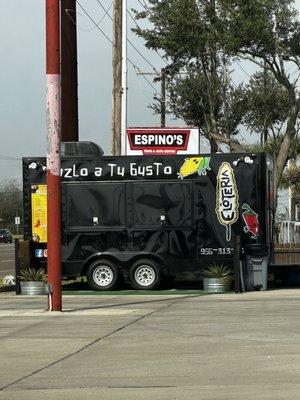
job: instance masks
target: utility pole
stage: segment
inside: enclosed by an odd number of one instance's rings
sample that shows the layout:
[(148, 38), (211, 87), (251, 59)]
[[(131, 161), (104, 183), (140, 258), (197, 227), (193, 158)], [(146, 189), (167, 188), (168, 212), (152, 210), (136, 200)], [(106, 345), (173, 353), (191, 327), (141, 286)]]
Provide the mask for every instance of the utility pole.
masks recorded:
[(61, 0), (61, 24), (60, 22), (61, 30), (61, 141), (78, 141), (78, 83), (77, 60), (77, 37), (76, 14), (76, 0)]
[(162, 68), (161, 71), (161, 101), (160, 99), (161, 105), (161, 127), (165, 127), (166, 123), (166, 73), (165, 68)]
[(112, 95), (113, 99), (112, 110), (112, 155), (121, 155), (121, 113), (122, 91), (122, 0), (114, 0), (114, 7), (113, 30), (113, 53), (112, 57), (113, 77), (113, 86)]
[(60, 112), (60, 45), (59, 12), (59, 0), (46, 0), (46, 83), (47, 87), (46, 104), (47, 128), (47, 222), (48, 272), (48, 281), (52, 286), (53, 291), (51, 295), (51, 307), (49, 304), (49, 311), (62, 311), (61, 270), (61, 191), (60, 168), (60, 129), (61, 125)]
[(121, 154), (126, 156), (127, 150), (127, 139), (126, 141), (127, 135), (127, 0), (122, 0), (122, 91), (121, 114)]

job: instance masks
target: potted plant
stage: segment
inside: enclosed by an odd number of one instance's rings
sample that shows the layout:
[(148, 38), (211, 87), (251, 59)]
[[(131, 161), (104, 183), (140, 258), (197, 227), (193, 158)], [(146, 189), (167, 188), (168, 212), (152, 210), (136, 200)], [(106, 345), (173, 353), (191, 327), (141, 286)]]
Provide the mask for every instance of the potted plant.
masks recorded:
[(204, 291), (211, 293), (220, 293), (227, 292), (231, 290), (232, 278), (232, 269), (229, 267), (221, 264), (213, 263), (215, 264), (208, 265), (207, 268), (202, 271)]
[(25, 270), (21, 270), (20, 275), (21, 293), (25, 295), (38, 295), (45, 294), (45, 291), (47, 276), (44, 269), (43, 268), (37, 269), (30, 267), (29, 268)]

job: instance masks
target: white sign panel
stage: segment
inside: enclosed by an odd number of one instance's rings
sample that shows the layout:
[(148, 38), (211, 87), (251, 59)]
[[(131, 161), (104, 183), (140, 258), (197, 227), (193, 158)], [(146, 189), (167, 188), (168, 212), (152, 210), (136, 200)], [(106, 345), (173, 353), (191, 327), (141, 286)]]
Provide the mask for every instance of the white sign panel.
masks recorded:
[(199, 154), (199, 129), (192, 127), (186, 127), (182, 128), (127, 128), (127, 150), (126, 155), (152, 155), (163, 154), (167, 155), (182, 154)]

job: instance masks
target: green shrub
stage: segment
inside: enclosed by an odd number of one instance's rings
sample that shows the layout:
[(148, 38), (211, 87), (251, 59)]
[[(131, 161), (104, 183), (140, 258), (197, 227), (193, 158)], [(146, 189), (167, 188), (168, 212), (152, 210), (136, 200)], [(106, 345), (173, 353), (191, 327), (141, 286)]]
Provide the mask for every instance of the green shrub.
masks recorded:
[(213, 263), (215, 264), (208, 265), (207, 268), (202, 271), (202, 276), (205, 278), (222, 278), (231, 279), (232, 275), (232, 269), (229, 267), (222, 264)]
[(39, 281), (44, 282), (47, 280), (47, 276), (45, 270), (42, 268), (38, 269), (32, 268), (31, 267), (25, 270), (21, 270), (19, 276), (21, 281)]

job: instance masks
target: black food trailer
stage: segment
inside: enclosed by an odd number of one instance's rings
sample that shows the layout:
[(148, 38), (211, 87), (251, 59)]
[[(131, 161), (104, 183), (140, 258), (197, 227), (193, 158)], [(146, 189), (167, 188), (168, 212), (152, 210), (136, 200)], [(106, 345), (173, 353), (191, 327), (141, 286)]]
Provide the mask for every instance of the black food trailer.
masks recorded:
[[(178, 280), (199, 280), (204, 267), (214, 262), (232, 266), (235, 254), (235, 238), (239, 236), (244, 254), (253, 257), (264, 255), (269, 257), (271, 251), (273, 218), (272, 199), (273, 162), (265, 153), (252, 154), (228, 154), (128, 156), (76, 155), (71, 156), (63, 155), (61, 164), (62, 192), (62, 271), (64, 277), (86, 276), (91, 287), (100, 290), (114, 289), (121, 279), (130, 282), (134, 288), (152, 289), (158, 287), (163, 276)], [(24, 220), (24, 237), (30, 241), (32, 263), (37, 266), (45, 264), (47, 257), (47, 213), (46, 158), (23, 158)]]

